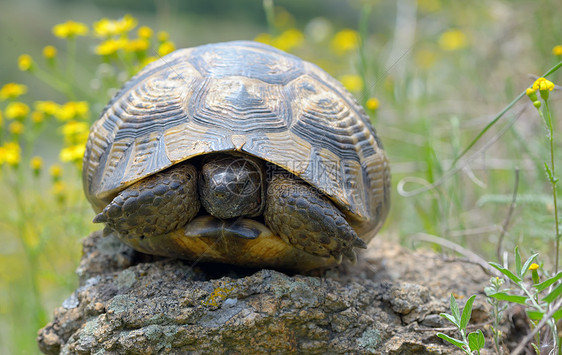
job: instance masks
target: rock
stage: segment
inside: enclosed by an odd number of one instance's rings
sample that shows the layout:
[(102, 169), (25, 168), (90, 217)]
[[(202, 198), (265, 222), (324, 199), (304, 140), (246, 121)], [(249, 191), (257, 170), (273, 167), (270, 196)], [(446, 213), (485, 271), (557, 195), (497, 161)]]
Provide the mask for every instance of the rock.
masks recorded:
[(104, 238), (97, 232), (84, 240), (84, 255), (78, 269), (81, 285), (54, 313), (54, 319), (38, 332), (39, 349), (46, 354), (90, 354), (117, 353), (121, 354), (182, 353), (204, 354), (211, 353), (299, 353), (453, 354), (457, 349), (437, 338), (435, 328), (450, 327), (438, 314), (448, 311), (448, 297), (453, 291), (462, 304), (471, 294), (478, 294), (473, 313), (473, 323), (487, 321), (487, 309), (482, 291), (489, 278), (478, 266), (458, 261), (448, 262), (430, 252), (410, 252), (396, 245), (380, 240), (373, 241), (367, 252), (362, 255), (357, 265), (330, 270), (319, 276), (290, 275), (274, 270), (249, 270), (221, 265), (190, 264), (184, 261), (153, 257), (138, 253), (125, 246), (111, 236)]

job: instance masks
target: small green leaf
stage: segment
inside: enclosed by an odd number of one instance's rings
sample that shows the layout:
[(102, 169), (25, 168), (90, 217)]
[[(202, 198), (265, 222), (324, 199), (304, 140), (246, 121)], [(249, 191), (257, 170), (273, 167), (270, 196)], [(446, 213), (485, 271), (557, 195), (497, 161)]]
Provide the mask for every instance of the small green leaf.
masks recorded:
[(460, 340), (453, 338), (443, 333), (437, 333), (436, 335), (440, 338), (445, 340), (454, 345), (462, 349), (465, 344)]
[(472, 306), (475, 299), (476, 295), (473, 295), (467, 300), (462, 313), (460, 325), (460, 329), (466, 329), (467, 326), (470, 320), (471, 315), (472, 311)]
[(468, 335), (468, 339), (470, 351), (477, 351), (484, 348), (485, 344), (485, 338), (481, 330), (479, 328), (476, 332), (472, 332)]
[(521, 278), (522, 278), (521, 261), (521, 257), (520, 255), (518, 246), (516, 246), (515, 249), (515, 259), (516, 275), (517, 275)]
[(511, 271), (505, 268), (499, 264), (494, 262), (489, 262), (490, 265), (495, 268), (510, 279), (515, 283), (518, 284), (521, 282), (521, 278), (512, 273)]
[(562, 309), (559, 309), (559, 310), (555, 312), (552, 316), (556, 321), (557, 321), (561, 319), (562, 319)]
[(454, 294), (451, 294), (450, 299), (450, 307), (452, 315), (455, 319), (456, 320), (456, 324), (459, 324), (460, 326), (460, 319), (461, 321), (460, 314), (460, 313), (458, 305), (453, 295)]
[(524, 296), (510, 295), (504, 292), (498, 292), (488, 295), (488, 296), (499, 300), (511, 302), (525, 305), (526, 303), (527, 298)]
[(541, 354), (541, 350), (540, 349), (536, 344), (532, 343), (531, 344), (531, 345), (535, 351), (536, 354)]
[(533, 286), (538, 290), (536, 291), (540, 292), (544, 290), (556, 282), (561, 278), (562, 278), (562, 271), (560, 271), (554, 276), (538, 284), (534, 285)]
[(458, 328), (460, 328), (460, 326), (457, 320), (451, 315), (444, 313), (442, 313), (439, 315), (445, 318), (455, 325)]
[(544, 163), (545, 169), (548, 176), (550, 182), (551, 181), (552, 183), (553, 179), (553, 176), (551, 170), (549, 166), (545, 161)]
[(527, 314), (529, 318), (529, 319), (534, 320), (540, 320), (543, 318), (544, 314), (543, 312), (537, 311), (527, 310)]
[(535, 258), (540, 254), (536, 253), (529, 257), (522, 267), (521, 278), (525, 277), (524, 276), (535, 259)]
[(546, 296), (542, 299), (544, 302), (551, 303), (561, 294), (562, 294), (562, 283), (556, 287)]

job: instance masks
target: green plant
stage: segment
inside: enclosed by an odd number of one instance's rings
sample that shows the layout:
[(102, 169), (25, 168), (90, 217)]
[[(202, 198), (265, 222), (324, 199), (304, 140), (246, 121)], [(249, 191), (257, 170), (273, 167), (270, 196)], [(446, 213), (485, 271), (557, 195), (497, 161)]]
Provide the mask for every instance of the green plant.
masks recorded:
[[(505, 301), (524, 305), (527, 314), (533, 325), (536, 329), (535, 332), (537, 336), (534, 347), (539, 355), (541, 342), (539, 322), (546, 323), (550, 330), (550, 334), (553, 348), (558, 349), (560, 344), (557, 328), (557, 321), (562, 319), (562, 310), (554, 308), (560, 308), (560, 305), (554, 306), (562, 292), (562, 283), (557, 282), (562, 278), (562, 271), (559, 272), (541, 282), (538, 271), (539, 265), (533, 262), (539, 254), (533, 254), (523, 263), (517, 246), (515, 249), (515, 273), (495, 262), (490, 262), (490, 265), (499, 271), (517, 287), (523, 294), (515, 294), (511, 288), (500, 289), (499, 285), (495, 289), (487, 288), (487, 296), (498, 301)], [(531, 269), (532, 279), (532, 283), (525, 282), (525, 275)]]
[[(501, 340), (501, 332), (499, 328), (505, 310), (508, 308), (507, 303), (500, 300), (496, 298), (491, 297), (487, 297), (487, 301), (492, 307), (492, 312), (491, 316), (493, 324), (491, 328), (494, 340), (494, 346), (497, 354), (502, 354), (503, 352), (500, 344)], [(490, 285), (484, 289), (486, 295), (495, 294), (501, 291), (502, 285), (504, 284), (504, 280), (498, 277), (494, 277), (490, 279)]]
[(476, 332), (467, 333), (467, 328), (472, 312), (472, 305), (477, 295), (472, 295), (466, 302), (461, 315), (456, 299), (451, 293), (450, 300), (450, 306), (451, 314), (441, 313), (440, 315), (448, 320), (455, 325), (461, 335), (461, 339), (457, 339), (442, 333), (437, 333), (437, 336), (456, 346), (462, 350), (467, 354), (472, 354), (475, 352), (480, 355), (480, 350), (484, 348), (485, 344), (485, 338), (481, 330), (479, 328)]
[[(0, 232), (3, 244), (11, 247), (21, 254), (9, 259), (15, 252), (0, 254), (0, 270), (9, 270), (0, 273), (0, 288), (9, 290), (0, 294), (0, 303), (6, 304), (6, 308), (17, 310), (9, 314), (9, 321), (14, 327), (8, 329), (6, 338), (13, 342), (13, 348), (25, 353), (35, 352), (34, 340), (38, 328), (43, 327), (48, 319), (45, 299), (55, 284), (63, 297), (76, 287), (73, 273), (80, 251), (78, 239), (92, 230), (90, 209), (81, 190), (81, 165), (90, 126), (97, 114), (92, 112), (103, 106), (122, 82), (156, 57), (148, 55), (154, 52), (161, 56), (175, 50), (165, 31), (153, 36), (153, 30), (145, 26), (139, 27), (136, 38), (132, 38), (131, 32), (137, 25), (137, 20), (128, 14), (118, 20), (102, 19), (94, 23), (91, 29), (83, 23), (69, 21), (53, 26), (53, 35), (64, 42), (59, 46), (49, 45), (43, 48), (41, 59), (25, 54), (19, 55), (17, 66), (35, 79), (28, 96), (28, 85), (12, 82), (0, 85), (0, 197), (11, 202), (6, 212), (0, 215)], [(87, 45), (97, 44), (90, 56), (90, 62), (94, 68), (79, 68), (76, 64), (84, 58), (78, 58), (79, 46), (83, 45), (82, 38), (88, 41)], [(39, 97), (34, 90), (42, 85), (49, 88), (47, 100), (34, 100), (30, 97)], [(56, 150), (44, 150), (45, 136), (57, 136)], [(56, 153), (60, 162), (52, 163), (47, 170), (44, 163), (57, 161)], [(50, 99), (62, 99), (65, 103), (57, 103)], [(90, 88), (83, 83), (93, 83)], [(0, 352), (7, 350), (0, 347)]]

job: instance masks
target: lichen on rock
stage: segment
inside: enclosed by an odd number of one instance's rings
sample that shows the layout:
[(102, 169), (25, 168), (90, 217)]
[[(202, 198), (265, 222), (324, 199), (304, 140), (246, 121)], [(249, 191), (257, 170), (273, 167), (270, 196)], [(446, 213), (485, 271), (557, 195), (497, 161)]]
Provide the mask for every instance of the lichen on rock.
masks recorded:
[[(331, 270), (320, 276), (290, 275), (275, 270), (249, 270), (221, 265), (191, 264), (185, 261), (153, 257), (138, 253), (121, 244), (111, 236), (104, 238), (97, 232), (84, 240), (84, 255), (78, 270), (81, 286), (54, 313), (53, 320), (38, 332), (39, 349), (46, 354), (90, 354), (115, 353), (124, 354), (179, 353), (295, 353), (452, 354), (456, 350), (438, 338), (432, 328), (448, 326), (438, 315), (448, 310), (448, 297), (451, 291), (467, 298), (474, 293), (481, 293), (488, 278), (478, 266), (460, 262), (448, 263), (430, 252), (409, 252), (395, 245), (378, 240), (373, 242), (356, 266)], [(475, 305), (474, 321), (481, 321), (486, 307), (482, 294)], [(446, 276), (452, 272), (460, 272), (454, 277)]]

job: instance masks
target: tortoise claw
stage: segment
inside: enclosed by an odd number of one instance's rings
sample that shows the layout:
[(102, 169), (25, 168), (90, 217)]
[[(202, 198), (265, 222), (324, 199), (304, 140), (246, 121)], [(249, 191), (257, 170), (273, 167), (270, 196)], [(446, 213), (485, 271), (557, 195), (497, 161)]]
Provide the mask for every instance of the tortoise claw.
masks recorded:
[(103, 232), (103, 237), (107, 237), (108, 236), (112, 233), (114, 232), (114, 230), (108, 226), (104, 226), (106, 227), (104, 228), (102, 234)]
[(343, 258), (342, 254), (339, 254), (336, 256), (335, 257), (337, 265), (340, 265), (342, 262)]
[(102, 212), (95, 216), (93, 220), (91, 221), (94, 223), (106, 223), (108, 220), (106, 214), (105, 215), (103, 210)]
[(343, 255), (344, 255), (350, 260), (352, 264), (356, 264), (357, 260), (357, 256), (355, 252), (351, 249), (346, 249), (343, 251)]
[(360, 249), (365, 249), (367, 248), (367, 244), (360, 238), (358, 237), (354, 239), (353, 244), (352, 242), (353, 247), (362, 248)]

